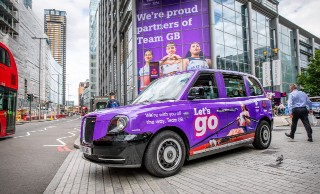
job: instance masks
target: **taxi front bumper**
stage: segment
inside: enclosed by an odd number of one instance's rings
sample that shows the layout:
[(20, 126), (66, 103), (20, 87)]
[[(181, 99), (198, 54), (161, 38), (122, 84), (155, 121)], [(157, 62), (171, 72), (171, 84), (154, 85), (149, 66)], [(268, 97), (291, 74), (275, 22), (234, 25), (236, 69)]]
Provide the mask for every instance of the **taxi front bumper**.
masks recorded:
[(151, 133), (142, 133), (144, 134), (132, 135), (123, 135), (107, 136), (96, 141), (93, 141), (92, 144), (88, 144), (84, 143), (83, 139), (80, 139), (81, 145), (83, 152), (83, 158), (92, 162), (102, 165), (114, 167), (137, 168), (141, 166), (145, 149), (152, 135)]

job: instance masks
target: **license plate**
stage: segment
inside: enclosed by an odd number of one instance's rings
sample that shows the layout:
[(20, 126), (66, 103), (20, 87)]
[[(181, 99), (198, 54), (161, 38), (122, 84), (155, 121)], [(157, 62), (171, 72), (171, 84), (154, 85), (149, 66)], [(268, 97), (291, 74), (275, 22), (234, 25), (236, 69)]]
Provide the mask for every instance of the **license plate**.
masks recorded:
[(90, 155), (92, 155), (92, 148), (83, 146), (82, 145), (81, 149), (83, 153)]

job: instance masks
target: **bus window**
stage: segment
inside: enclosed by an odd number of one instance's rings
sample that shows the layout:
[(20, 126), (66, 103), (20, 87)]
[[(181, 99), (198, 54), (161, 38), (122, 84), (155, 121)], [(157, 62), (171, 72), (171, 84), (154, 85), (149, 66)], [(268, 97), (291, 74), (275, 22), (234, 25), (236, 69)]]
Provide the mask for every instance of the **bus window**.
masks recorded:
[(8, 67), (10, 67), (10, 60), (8, 52), (7, 52), (2, 48), (0, 46), (0, 63), (1, 63), (7, 66)]

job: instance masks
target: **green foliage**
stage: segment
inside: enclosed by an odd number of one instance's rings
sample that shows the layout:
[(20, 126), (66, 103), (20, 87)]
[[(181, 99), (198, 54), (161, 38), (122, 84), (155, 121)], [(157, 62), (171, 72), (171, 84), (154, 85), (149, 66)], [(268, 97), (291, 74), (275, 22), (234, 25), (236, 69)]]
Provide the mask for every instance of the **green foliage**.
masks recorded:
[(316, 50), (315, 53), (315, 57), (310, 60), (311, 62), (305, 70), (300, 73), (302, 74), (298, 76), (298, 84), (302, 86), (302, 90), (307, 93), (311, 96), (320, 96), (320, 50)]

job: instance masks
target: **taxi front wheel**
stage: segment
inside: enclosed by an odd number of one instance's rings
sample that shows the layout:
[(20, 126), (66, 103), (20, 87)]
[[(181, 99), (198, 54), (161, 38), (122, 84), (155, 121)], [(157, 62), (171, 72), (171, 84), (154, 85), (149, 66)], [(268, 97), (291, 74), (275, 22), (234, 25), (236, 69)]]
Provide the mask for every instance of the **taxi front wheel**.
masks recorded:
[(174, 175), (180, 171), (184, 163), (186, 156), (186, 150), (184, 142), (182, 138), (176, 133), (172, 131), (162, 131), (153, 138), (146, 151), (144, 158), (144, 165), (149, 173), (155, 176), (160, 177), (166, 177)]
[(253, 145), (256, 149), (267, 149), (269, 146), (270, 145), (272, 136), (270, 124), (267, 121), (263, 120), (258, 124), (257, 130), (256, 128), (255, 136), (254, 140)]

